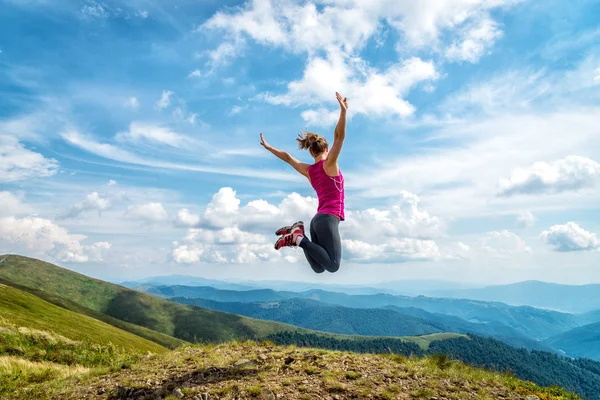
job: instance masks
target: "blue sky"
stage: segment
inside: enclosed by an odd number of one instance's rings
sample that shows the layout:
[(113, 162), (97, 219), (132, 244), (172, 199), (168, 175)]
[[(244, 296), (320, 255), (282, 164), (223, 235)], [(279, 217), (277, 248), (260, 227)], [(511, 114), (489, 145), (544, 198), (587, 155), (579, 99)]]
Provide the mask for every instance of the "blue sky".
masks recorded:
[[(103, 279), (119, 280), (174, 273), (237, 279), (289, 279), (349, 283), (428, 278), (490, 283), (535, 279), (576, 283), (599, 282), (600, 220), (600, 45), (600, 2), (578, 0), (574, 2), (517, 0), (376, 1), (356, 0), (303, 1), (149, 1), (113, 2), (22, 0), (0, 0), (0, 201), (0, 251), (33, 255)], [(338, 110), (334, 91), (349, 97), (348, 133), (340, 164), (346, 177), (348, 220), (341, 225), (344, 250), (342, 270), (334, 275), (314, 275), (297, 249), (272, 250), (275, 229), (298, 219), (308, 222), (317, 208), (310, 184), (258, 145), (261, 131), (270, 143), (310, 163), (310, 157), (296, 149), (294, 138), (304, 128), (322, 133), (331, 140)]]

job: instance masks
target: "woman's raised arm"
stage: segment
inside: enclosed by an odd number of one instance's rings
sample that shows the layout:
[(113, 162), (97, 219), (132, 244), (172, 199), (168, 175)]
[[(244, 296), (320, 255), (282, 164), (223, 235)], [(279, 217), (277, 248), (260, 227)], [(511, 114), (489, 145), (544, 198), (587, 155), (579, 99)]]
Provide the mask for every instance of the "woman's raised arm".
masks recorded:
[(262, 146), (273, 154), (280, 159), (291, 165), (294, 169), (302, 175), (308, 177), (308, 169), (309, 165), (301, 162), (286, 152), (275, 148), (269, 145), (264, 138), (263, 134), (260, 132), (261, 144)]

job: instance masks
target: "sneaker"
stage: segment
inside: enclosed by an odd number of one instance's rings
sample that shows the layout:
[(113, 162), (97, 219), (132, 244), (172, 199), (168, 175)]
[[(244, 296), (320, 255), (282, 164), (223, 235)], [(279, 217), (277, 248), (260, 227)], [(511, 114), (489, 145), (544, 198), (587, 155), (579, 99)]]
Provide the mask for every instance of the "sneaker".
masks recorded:
[(278, 238), (274, 246), (275, 249), (278, 250), (284, 247), (296, 247), (297, 238), (300, 236), (304, 236), (304, 232), (300, 227), (296, 227), (293, 231)]
[(278, 230), (274, 233), (278, 236), (285, 235), (291, 233), (294, 229), (298, 228), (302, 230), (302, 235), (306, 234), (305, 233), (304, 225), (302, 221), (297, 221), (292, 225), (283, 227)]

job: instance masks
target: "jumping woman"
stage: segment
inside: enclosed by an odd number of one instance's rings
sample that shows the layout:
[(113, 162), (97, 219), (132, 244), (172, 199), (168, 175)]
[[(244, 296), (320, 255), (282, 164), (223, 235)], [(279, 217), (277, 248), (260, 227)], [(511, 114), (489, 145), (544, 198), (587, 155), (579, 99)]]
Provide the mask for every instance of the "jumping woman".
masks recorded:
[(275, 245), (275, 249), (298, 246), (303, 249), (305, 255), (314, 272), (319, 273), (326, 271), (333, 273), (339, 270), (342, 252), (339, 230), (339, 222), (345, 220), (344, 205), (344, 179), (338, 165), (338, 160), (346, 134), (346, 113), (348, 106), (347, 99), (336, 92), (336, 97), (340, 105), (340, 116), (334, 132), (334, 140), (331, 151), (325, 138), (315, 133), (309, 132), (302, 134), (297, 139), (300, 149), (308, 149), (314, 160), (313, 164), (302, 163), (287, 152), (274, 148), (267, 143), (261, 133), (261, 145), (282, 160), (288, 163), (298, 172), (308, 178), (317, 195), (318, 201), (318, 209), (310, 224), (310, 241), (305, 235), (304, 225), (302, 221), (298, 221), (291, 225), (283, 227), (276, 231), (276, 235), (280, 236)]

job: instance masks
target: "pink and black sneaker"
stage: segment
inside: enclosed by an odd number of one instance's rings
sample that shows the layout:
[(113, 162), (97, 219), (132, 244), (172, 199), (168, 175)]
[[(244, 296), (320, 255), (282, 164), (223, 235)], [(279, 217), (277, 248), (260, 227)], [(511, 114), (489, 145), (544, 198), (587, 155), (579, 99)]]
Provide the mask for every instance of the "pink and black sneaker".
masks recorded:
[(302, 235), (306, 234), (305, 233), (304, 225), (302, 221), (297, 221), (292, 225), (283, 227), (277, 230), (275, 234), (278, 236), (285, 235), (291, 233), (294, 229), (298, 228), (302, 231)]
[(284, 247), (294, 247), (298, 246), (299, 238), (304, 237), (304, 230), (299, 227), (297, 227), (289, 233), (285, 234), (279, 238), (276, 242), (274, 246), (275, 249), (278, 250)]

